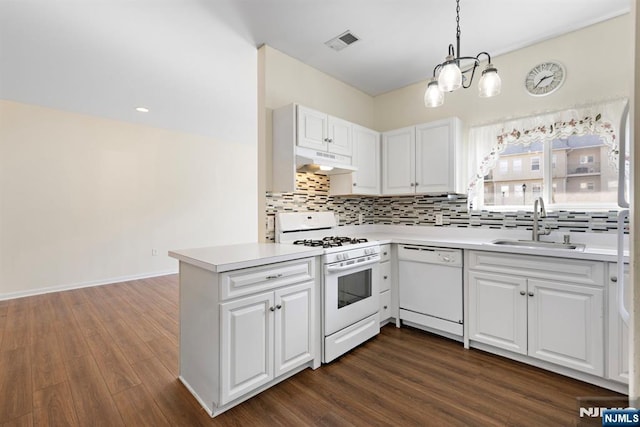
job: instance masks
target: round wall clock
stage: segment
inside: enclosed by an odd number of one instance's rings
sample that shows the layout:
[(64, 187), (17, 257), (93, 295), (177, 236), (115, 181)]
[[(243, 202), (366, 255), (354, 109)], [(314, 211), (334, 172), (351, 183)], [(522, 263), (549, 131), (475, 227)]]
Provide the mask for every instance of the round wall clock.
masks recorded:
[(543, 96), (551, 94), (559, 88), (564, 82), (566, 76), (566, 72), (564, 66), (557, 62), (543, 62), (533, 67), (527, 74), (525, 81), (525, 87), (528, 93), (533, 96)]

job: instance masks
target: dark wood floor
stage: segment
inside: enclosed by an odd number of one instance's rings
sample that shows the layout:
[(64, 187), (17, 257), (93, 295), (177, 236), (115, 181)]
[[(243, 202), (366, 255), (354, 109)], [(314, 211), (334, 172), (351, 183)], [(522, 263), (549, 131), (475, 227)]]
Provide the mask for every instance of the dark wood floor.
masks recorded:
[(211, 420), (177, 379), (178, 307), (177, 276), (155, 278), (49, 294), (0, 302), (0, 425), (5, 426), (172, 426), (231, 425), (235, 426), (282, 425), (364, 426), (377, 425), (407, 426), (412, 425), (525, 425), (540, 426), (575, 425), (577, 413), (576, 396), (617, 396), (612, 392), (475, 350), (464, 350), (460, 344), (408, 328), (385, 327), (379, 336), (334, 362), (315, 371), (307, 370)]

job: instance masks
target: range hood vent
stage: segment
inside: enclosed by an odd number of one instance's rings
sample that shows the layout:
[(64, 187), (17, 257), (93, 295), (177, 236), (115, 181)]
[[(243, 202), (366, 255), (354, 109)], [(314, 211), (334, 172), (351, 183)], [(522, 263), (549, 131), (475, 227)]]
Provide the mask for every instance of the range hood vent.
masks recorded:
[(360, 40), (360, 39), (348, 30), (347, 31), (324, 43), (326, 45), (335, 51), (339, 51), (356, 42)]
[(296, 147), (296, 170), (299, 172), (307, 172), (326, 175), (344, 174), (357, 171), (357, 168), (351, 165), (351, 158), (346, 156), (314, 150), (304, 147)]

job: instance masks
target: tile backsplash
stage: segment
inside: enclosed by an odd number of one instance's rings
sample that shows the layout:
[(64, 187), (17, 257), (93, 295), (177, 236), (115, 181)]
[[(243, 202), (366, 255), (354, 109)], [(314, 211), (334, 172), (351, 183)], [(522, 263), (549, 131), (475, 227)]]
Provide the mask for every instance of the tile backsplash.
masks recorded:
[[(266, 193), (266, 215), (273, 215), (277, 212), (332, 211), (338, 215), (340, 225), (371, 224), (386, 224), (416, 226), (436, 226), (436, 214), (442, 214), (442, 226), (478, 228), (513, 229), (531, 229), (533, 218), (532, 212), (522, 211), (510, 212), (468, 211), (466, 195), (429, 195), (372, 197), (362, 196), (329, 196), (330, 176), (307, 173), (298, 173), (296, 178), (298, 191), (291, 193)], [(569, 232), (606, 232), (613, 233), (617, 231), (617, 210), (598, 212), (558, 211), (549, 212), (543, 223), (548, 229)], [(266, 240), (273, 241), (275, 236), (273, 232), (269, 232)]]

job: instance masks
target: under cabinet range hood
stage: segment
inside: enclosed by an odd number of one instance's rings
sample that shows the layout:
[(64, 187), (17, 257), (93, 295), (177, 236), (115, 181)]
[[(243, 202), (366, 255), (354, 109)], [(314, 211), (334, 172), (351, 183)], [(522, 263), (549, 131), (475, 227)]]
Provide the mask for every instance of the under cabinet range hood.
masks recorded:
[(298, 146), (296, 149), (296, 170), (299, 172), (308, 172), (327, 175), (344, 174), (357, 171), (356, 167), (352, 166), (350, 157), (340, 155)]

